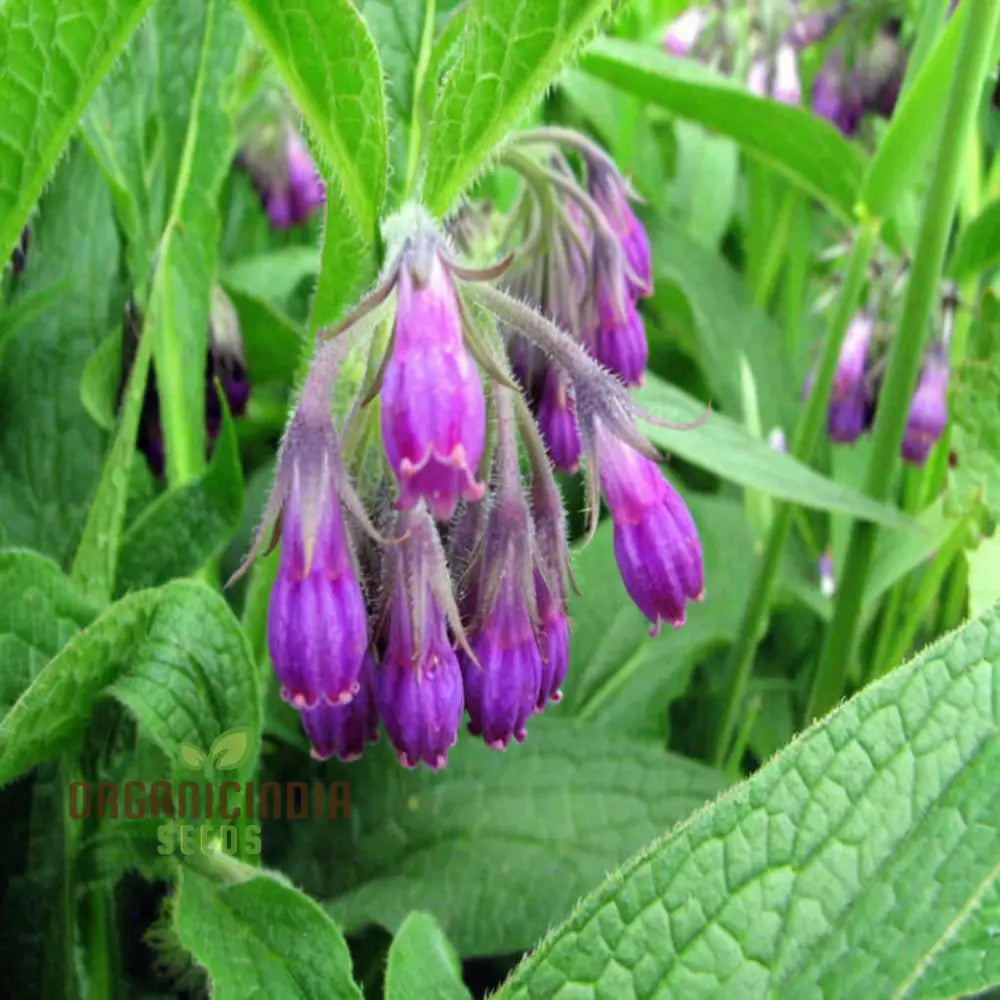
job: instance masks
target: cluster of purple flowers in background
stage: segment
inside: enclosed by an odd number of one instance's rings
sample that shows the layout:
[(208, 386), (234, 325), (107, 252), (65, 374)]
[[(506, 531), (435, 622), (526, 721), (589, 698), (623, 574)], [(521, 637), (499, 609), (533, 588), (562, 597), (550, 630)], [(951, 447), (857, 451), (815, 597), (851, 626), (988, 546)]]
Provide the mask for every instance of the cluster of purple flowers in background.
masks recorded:
[[(752, 6), (690, 6), (668, 26), (663, 37), (663, 48), (678, 57), (693, 56), (731, 71), (737, 68), (733, 39), (745, 33), (751, 37), (750, 51), (754, 53), (745, 71), (747, 87), (751, 92), (793, 105), (802, 103), (800, 52), (827, 39), (850, 14), (849, 4), (839, 3), (829, 8), (802, 13), (794, 3), (783, 14), (773, 11), (768, 19), (769, 32), (757, 28)], [(905, 67), (905, 54), (898, 40), (898, 22), (888, 22), (867, 42), (835, 43), (827, 49), (822, 66), (813, 80), (810, 103), (813, 111), (839, 128), (845, 135), (854, 136), (865, 113), (890, 115), (898, 96)]]
[(285, 229), (305, 223), (325, 201), (325, 186), (302, 138), (288, 117), (279, 116), (277, 120), (259, 124), (250, 131), (235, 161), (237, 166), (248, 173), (271, 223), (276, 229)]
[[(842, 345), (828, 407), (828, 437), (838, 443), (853, 443), (873, 425), (885, 363), (885, 352), (877, 337), (877, 321), (872, 311), (861, 311), (854, 317), (847, 331)], [(903, 459), (911, 464), (922, 465), (943, 433), (948, 419), (947, 398), (949, 375), (946, 337), (932, 343), (926, 352), (918, 383), (911, 401), (901, 452)], [(807, 395), (811, 388), (811, 375), (804, 388)]]
[[(315, 757), (357, 758), (382, 722), (403, 766), (443, 767), (466, 712), (469, 730), (497, 750), (525, 738), (528, 719), (558, 697), (569, 663), (569, 557), (563, 504), (552, 467), (572, 468), (584, 456), (593, 524), (602, 489), (613, 520), (616, 557), (628, 592), (651, 622), (684, 623), (686, 602), (703, 597), (703, 565), (697, 530), (683, 501), (659, 470), (656, 452), (638, 431), (628, 386), (641, 380), (648, 348), (635, 302), (651, 290), (650, 252), (645, 232), (629, 206), (627, 185), (606, 155), (576, 133), (541, 129), (518, 137), (504, 161), (527, 181), (520, 208), (535, 224), (502, 283), (517, 295), (490, 285), (504, 267), (475, 271), (460, 264), (451, 245), (421, 210), (411, 205), (386, 225), (390, 264), (379, 287), (318, 351), (281, 446), (276, 482), (248, 565), (275, 524), (283, 547), (269, 612), (268, 643), (283, 698), (300, 711)], [(339, 431), (331, 416), (331, 391), (352, 342), (370, 350), (367, 378)], [(584, 162), (582, 184), (558, 148), (568, 143)], [(358, 445), (374, 432), (382, 443), (373, 476), (371, 451)]]

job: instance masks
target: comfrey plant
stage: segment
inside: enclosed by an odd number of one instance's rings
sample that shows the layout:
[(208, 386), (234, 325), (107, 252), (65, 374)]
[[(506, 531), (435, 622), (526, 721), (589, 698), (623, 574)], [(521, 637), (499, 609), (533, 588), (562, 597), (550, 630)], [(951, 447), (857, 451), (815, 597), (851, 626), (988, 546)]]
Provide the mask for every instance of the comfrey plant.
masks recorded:
[[(275, 486), (246, 568), (272, 531), (281, 541), (281, 562), (270, 600), (268, 645), (284, 699), (300, 711), (316, 756), (355, 759), (374, 736), (380, 718), (403, 766), (443, 767), (466, 711), (469, 730), (497, 750), (524, 739), (530, 716), (559, 699), (569, 660), (569, 558), (563, 504), (553, 471), (585, 464), (591, 524), (595, 525), (602, 491), (614, 522), (615, 552), (626, 589), (654, 627), (684, 624), (686, 603), (704, 596), (702, 554), (696, 528), (683, 501), (659, 470), (658, 455), (635, 426), (638, 411), (627, 388), (641, 381), (648, 350), (636, 302), (651, 291), (650, 251), (645, 231), (630, 207), (628, 186), (606, 154), (579, 134), (560, 129), (540, 129), (519, 135), (503, 158), (527, 183), (507, 227), (509, 255), (502, 264), (475, 270), (459, 259), (454, 244), (418, 205), (410, 205), (384, 224), (388, 264), (376, 289), (318, 349), (281, 445)], [(331, 412), (331, 394), (349, 351), (366, 353), (368, 374), (340, 427)], [(358, 446), (373, 430), (382, 447), (375, 461)], [(571, 169), (566, 149), (582, 159), (582, 179)]]

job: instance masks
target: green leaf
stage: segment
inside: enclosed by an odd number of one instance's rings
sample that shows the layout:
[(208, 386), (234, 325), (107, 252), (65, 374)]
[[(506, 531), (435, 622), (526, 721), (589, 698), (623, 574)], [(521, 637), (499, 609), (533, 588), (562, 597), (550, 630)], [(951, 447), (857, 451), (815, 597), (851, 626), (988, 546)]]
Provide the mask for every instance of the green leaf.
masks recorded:
[(637, 393), (638, 406), (655, 417), (676, 423), (688, 423), (706, 417), (700, 426), (677, 430), (645, 423), (644, 432), (668, 452), (740, 485), (758, 490), (765, 494), (813, 508), (849, 514), (853, 517), (899, 527), (914, 526), (908, 517), (898, 510), (875, 501), (856, 490), (820, 475), (788, 454), (775, 450), (766, 441), (752, 437), (743, 426), (718, 413), (706, 412), (703, 404), (653, 375), (647, 374), (646, 383)]
[(0, 125), (0, 257), (4, 267), (27, 219), (92, 94), (111, 67), (150, 4), (150, 0), (8, 0), (0, 6), (0, 96), (4, 124)]
[(86, 362), (80, 382), (80, 400), (87, 413), (101, 429), (110, 433), (114, 431), (116, 422), (116, 409), (122, 377), (122, 332), (120, 326), (108, 334)]
[(750, 366), (759, 396), (761, 425), (767, 429), (777, 426), (790, 427), (797, 413), (798, 388), (789, 359), (784, 332), (766, 313), (755, 306), (745, 280), (718, 254), (700, 246), (676, 225), (655, 217), (650, 225), (657, 284), (675, 284), (687, 299), (697, 327), (701, 366), (717, 400), (735, 419), (743, 415), (743, 394), (740, 358), (744, 357)]
[(244, 491), (237, 433), (224, 399), (221, 399), (224, 422), (209, 465), (197, 479), (160, 494), (129, 527), (122, 538), (118, 559), (117, 594), (150, 586), (193, 573), (224, 548), (239, 524), (243, 509)]
[[(525, 743), (499, 755), (472, 738), (461, 738), (442, 774), (401, 770), (389, 746), (377, 746), (349, 769), (329, 769), (329, 776), (351, 781), (351, 823), (325, 824), (313, 856), (294, 838), (282, 867), (322, 898), (336, 895), (329, 912), (349, 931), (369, 921), (397, 930), (412, 908), (432, 912), (462, 955), (502, 954), (528, 947), (550, 924), (553, 911), (570, 907), (583, 891), (638, 846), (701, 805), (722, 787), (723, 776), (700, 764), (665, 753), (659, 744), (616, 736), (595, 725), (578, 725), (552, 715), (532, 719)], [(350, 866), (337, 862), (350, 856)]]
[(0, 714), (6, 713), (46, 663), (81, 629), (96, 617), (99, 608), (70, 581), (55, 562), (35, 552), (27, 550), (0, 550), (0, 664)]
[(608, 0), (472, 0), (464, 13), (454, 61), (446, 71), (431, 117), (423, 198), (430, 211), (439, 217), (447, 214), (512, 130), (552, 83), (561, 69), (592, 36), (613, 4)]
[(98, 599), (108, 601), (114, 588), (120, 543), (128, 498), (131, 465), (136, 452), (136, 439), (145, 396), (147, 376), (152, 350), (151, 338), (143, 335), (139, 342), (124, 399), (119, 426), (108, 455), (96, 493), (89, 510), (81, 541), (72, 565), (71, 575), (75, 582)]
[(349, 0), (236, 0), (247, 21), (273, 57), (301, 111), (341, 195), (340, 201), (368, 244), (374, 244), (386, 186), (387, 138), (385, 94), (378, 52), (362, 17)]
[(734, 139), (745, 151), (820, 200), (845, 221), (852, 220), (860, 186), (864, 159), (858, 148), (848, 143), (832, 125), (805, 109), (754, 96), (735, 83), (691, 61), (672, 58), (650, 46), (617, 39), (602, 38), (581, 59), (581, 68), (673, 113)]
[(204, 3), (160, 9), (157, 31), (162, 59), (172, 70), (159, 76), (165, 89), (160, 110), (165, 143), (180, 156), (167, 187), (172, 193), (164, 231), (157, 248), (156, 266), (145, 315), (145, 333), (152, 338), (169, 482), (175, 486), (195, 477), (205, 464), (205, 396), (203, 367), (190, 361), (206, 356), (211, 288), (215, 273), (220, 225), (217, 202), (218, 193), (232, 160), (234, 133), (229, 101), (232, 79), (242, 39), (239, 19), (225, 0), (208, 0)]
[(968, 591), (969, 609), (972, 614), (981, 614), (1000, 599), (1000, 533), (994, 533), (991, 537), (984, 539), (976, 549), (966, 552), (968, 567)]
[(110, 696), (127, 706), (136, 716), (146, 737), (173, 759), (181, 743), (206, 747), (220, 733), (242, 724), (252, 735), (252, 746), (258, 746), (261, 722), (261, 684), (246, 640), (224, 599), (199, 582), (177, 581), (158, 589), (138, 592), (117, 602), (74, 638), (40, 670), (0, 722), (0, 786), (72, 745), (80, 738), (99, 699)]
[(471, 1000), (471, 994), (462, 982), (460, 962), (458, 956), (431, 914), (417, 911), (410, 914), (404, 921), (390, 947), (385, 977), (385, 1000), (420, 1000), (432, 996), (437, 1000)]
[(945, 638), (829, 715), (749, 779), (645, 849), (581, 903), (572, 916), (537, 947), (498, 996), (506, 1000), (543, 996), (600, 995), (784, 997), (942, 996), (938, 959), (947, 957), (952, 973), (962, 953), (978, 955), (956, 993), (975, 993), (997, 981), (996, 961), (974, 951), (985, 938), (980, 906), (995, 914), (1000, 861), (1000, 799), (993, 792), (1000, 755), (1000, 618), (996, 609)]
[(105, 456), (106, 434), (90, 420), (81, 404), (79, 382), (84, 366), (113, 323), (121, 323), (120, 300), (116, 311), (114, 285), (119, 267), (118, 241), (106, 186), (92, 161), (76, 147), (60, 166), (48, 190), (33, 232), (31, 254), (12, 301), (16, 304), (40, 289), (61, 285), (62, 293), (52, 299), (8, 341), (0, 363), (0, 541), (10, 545), (23, 545), (46, 552), (66, 567), (73, 557)]
[(246, 1000), (257, 997), (278, 1000), (315, 1000), (318, 996), (335, 1000), (361, 1000), (361, 994), (351, 977), (351, 956), (337, 927), (314, 901), (277, 878), (243, 866), (243, 880), (230, 884), (217, 884), (190, 868), (184, 868), (176, 890), (173, 927), (180, 942), (210, 974), (214, 1000)]
[(978, 275), (1000, 262), (1000, 199), (992, 202), (962, 230), (950, 262), (949, 271), (956, 279), (960, 280)]
[(860, 194), (860, 201), (866, 214), (879, 218), (887, 218), (896, 212), (900, 200), (927, 171), (930, 155), (938, 142), (942, 117), (955, 68), (959, 45), (964, 29), (967, 9), (959, 6), (950, 17), (948, 25), (920, 70), (914, 83), (895, 110), (890, 125), (869, 162)]
[(301, 355), (307, 343), (304, 330), (263, 300), (225, 286), (230, 299), (237, 312), (248, 374), (256, 385), (272, 379), (287, 383), (291, 382)]
[(320, 265), (318, 250), (314, 246), (291, 245), (236, 260), (226, 265), (221, 280), (229, 294), (238, 293), (259, 299), (278, 309), (286, 308), (288, 300), (305, 280), (314, 281)]

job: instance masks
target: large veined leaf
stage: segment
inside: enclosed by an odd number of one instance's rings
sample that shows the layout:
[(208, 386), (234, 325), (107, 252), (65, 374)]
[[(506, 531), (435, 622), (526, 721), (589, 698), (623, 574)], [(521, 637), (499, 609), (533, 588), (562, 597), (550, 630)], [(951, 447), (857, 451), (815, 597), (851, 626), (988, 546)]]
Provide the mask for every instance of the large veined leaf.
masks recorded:
[(789, 997), (945, 997), (976, 993), (1000, 981), (1000, 951), (986, 942), (997, 914), (1000, 871), (1000, 802), (994, 782), (1000, 758), (1000, 614), (996, 608), (936, 644), (823, 719), (752, 777), (651, 845), (611, 877), (537, 947), (499, 994), (503, 999), (580, 996)]
[(650, 46), (617, 39), (602, 39), (589, 49), (580, 63), (583, 69), (643, 98), (649, 102), (734, 139), (744, 150), (822, 201), (845, 220), (852, 219), (862, 176), (863, 156), (827, 122), (809, 111), (752, 95), (733, 82), (687, 60), (674, 59)]
[[(694, 810), (723, 787), (723, 776), (703, 765), (666, 753), (657, 742), (615, 736), (596, 725), (580, 725), (558, 718), (556, 706), (551, 713), (530, 720), (526, 742), (505, 754), (497, 754), (471, 738), (460, 739), (443, 773), (408, 772), (398, 767), (388, 746), (375, 746), (359, 764), (327, 773), (351, 782), (351, 823), (327, 823), (315, 844), (304, 845), (291, 830), (290, 853), (284, 864), (290, 875), (320, 897), (334, 896), (329, 912), (349, 930), (371, 921), (396, 930), (412, 908), (431, 912), (462, 955), (504, 953), (529, 946), (549, 925), (558, 899), (566, 908), (637, 845)], [(350, 856), (351, 865), (338, 864), (337, 858)]]
[(183, 869), (176, 892), (173, 927), (180, 942), (207, 971), (211, 979), (212, 996), (220, 1000), (244, 1000), (253, 996), (278, 1000), (311, 1000), (320, 996), (332, 1000), (361, 1000), (361, 992), (352, 980), (350, 954), (339, 930), (315, 902), (276, 876), (226, 860), (230, 880), (219, 883), (190, 868)]
[(72, 560), (104, 460), (106, 433), (88, 418), (80, 399), (79, 382), (88, 358), (121, 315), (114, 316), (114, 284), (119, 264), (119, 245), (107, 190), (95, 164), (77, 147), (63, 160), (47, 192), (33, 234), (31, 254), (12, 299), (14, 305), (55, 284), (62, 288), (7, 341), (0, 364), (0, 544), (29, 546), (47, 553), (66, 566)]
[(743, 426), (721, 414), (706, 411), (705, 406), (682, 391), (652, 375), (647, 375), (645, 385), (636, 393), (639, 405), (655, 417), (678, 423), (693, 422), (705, 417), (700, 426), (677, 430), (645, 423), (644, 430), (650, 438), (669, 452), (729, 480), (781, 499), (891, 525), (905, 525), (908, 519), (898, 510), (879, 503), (852, 488), (820, 475), (788, 454), (773, 449), (766, 441), (752, 437)]
[(76, 633), (96, 616), (99, 610), (64, 574), (56, 563), (31, 550), (7, 550), (0, 552), (0, 661), (4, 665), (0, 675), (0, 713), (5, 713), (44, 666)]
[(612, 4), (609, 0), (473, 0), (463, 14), (461, 33), (456, 43), (457, 53), (445, 76), (431, 116), (423, 199), (434, 215), (445, 215), (484, 168), (494, 152), (579, 48), (589, 39)]
[(74, 744), (90, 721), (95, 703), (102, 697), (113, 697), (134, 711), (144, 734), (172, 758), (182, 742), (205, 748), (220, 734), (235, 727), (247, 727), (253, 748), (258, 745), (261, 721), (260, 681), (245, 637), (223, 598), (202, 584), (192, 581), (176, 581), (161, 588), (137, 592), (112, 605), (85, 630), (71, 639), (35, 676), (0, 722), (0, 786)]
[(313, 309), (313, 329), (332, 323), (374, 276), (378, 225), (386, 188), (387, 162), (387, 119), (382, 67), (374, 41), (354, 4), (344, 0), (237, 0), (256, 36), (267, 46), (305, 118), (328, 183), (323, 258)]
[(150, 0), (8, 0), (0, 6), (0, 104), (3, 110), (0, 126), (0, 257), (4, 268), (20, 232), (92, 94), (117, 57), (150, 4)]

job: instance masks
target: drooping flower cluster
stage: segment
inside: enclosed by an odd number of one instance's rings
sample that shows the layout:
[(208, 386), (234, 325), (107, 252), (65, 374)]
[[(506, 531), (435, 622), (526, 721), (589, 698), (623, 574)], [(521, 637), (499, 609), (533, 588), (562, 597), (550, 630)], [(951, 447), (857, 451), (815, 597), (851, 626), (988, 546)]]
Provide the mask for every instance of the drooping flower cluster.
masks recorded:
[[(835, 443), (853, 443), (873, 426), (886, 360), (886, 345), (879, 339), (876, 318), (872, 312), (865, 310), (855, 315), (846, 331), (839, 355), (827, 411), (828, 438)], [(904, 438), (900, 449), (902, 458), (911, 464), (923, 465), (948, 424), (947, 396), (949, 371), (946, 346), (949, 325), (946, 321), (943, 338), (932, 343), (926, 351), (918, 383), (911, 400)], [(805, 396), (811, 391), (812, 379), (811, 373), (805, 385)]]
[[(205, 364), (205, 423), (208, 449), (211, 449), (221, 430), (222, 422), (222, 405), (216, 389), (217, 378), (230, 412), (235, 417), (243, 416), (249, 399), (250, 386), (237, 313), (231, 301), (218, 286), (213, 286), (209, 327), (209, 344)], [(138, 447), (145, 455), (151, 471), (158, 477), (163, 475), (165, 467), (165, 453), (155, 369), (151, 367), (147, 380), (138, 433)], [(140, 318), (130, 303), (125, 312), (123, 344), (124, 357), (123, 372), (130, 370), (141, 327)]]
[[(686, 602), (702, 598), (704, 573), (697, 532), (685, 505), (656, 466), (656, 453), (637, 430), (628, 385), (639, 381), (646, 361), (645, 335), (635, 302), (652, 288), (649, 243), (628, 202), (626, 185), (606, 156), (577, 135), (537, 131), (519, 141), (509, 161), (528, 181), (523, 209), (538, 222), (536, 233), (504, 281), (522, 293), (516, 297), (489, 284), (504, 268), (468, 269), (424, 211), (411, 205), (385, 225), (390, 261), (379, 287), (318, 351), (282, 444), (274, 490), (248, 563), (257, 555), (272, 524), (279, 529), (282, 549), (269, 612), (268, 646), (284, 698), (299, 710), (316, 756), (354, 759), (376, 735), (379, 718), (403, 766), (443, 767), (466, 712), (469, 730), (497, 750), (524, 738), (531, 716), (559, 698), (569, 662), (568, 555), (564, 508), (552, 469), (584, 456), (593, 517), (602, 488), (614, 523), (616, 554), (627, 590), (651, 622), (684, 623)], [(339, 431), (331, 412), (331, 395), (344, 358), (354, 345), (369, 352), (368, 375)], [(556, 147), (564, 142), (584, 153), (584, 182), (579, 182)], [(544, 270), (541, 286), (529, 286), (526, 275)], [(357, 443), (381, 439), (379, 455)]]

